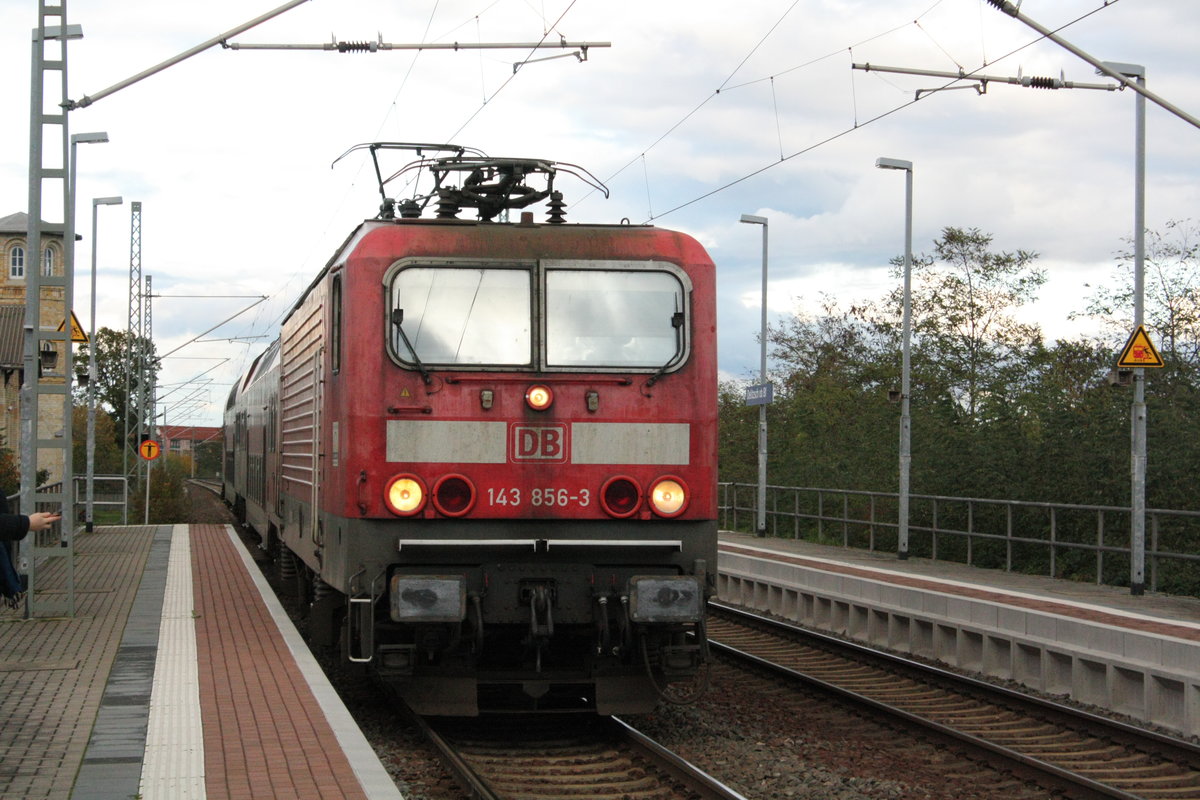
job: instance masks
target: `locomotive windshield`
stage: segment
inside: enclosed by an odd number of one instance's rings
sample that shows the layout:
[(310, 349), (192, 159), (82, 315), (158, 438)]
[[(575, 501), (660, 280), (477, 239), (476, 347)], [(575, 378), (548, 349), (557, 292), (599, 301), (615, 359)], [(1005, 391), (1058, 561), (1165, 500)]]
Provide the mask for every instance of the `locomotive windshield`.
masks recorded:
[[(392, 288), (393, 308), (403, 309), (403, 328), (419, 361), (426, 364), (529, 366), (531, 357), (530, 276), (528, 270), (430, 267), (414, 267), (397, 272)], [(403, 343), (398, 325), (393, 331), (393, 349), (403, 357), (410, 355)]]
[(680, 363), (686, 347), (686, 278), (669, 265), (561, 262), (536, 266), (414, 265), (395, 269), (390, 282), (392, 352), (403, 362), (417, 366), (482, 366), (547, 369), (634, 369), (657, 370)]
[(680, 282), (670, 273), (649, 271), (568, 270), (552, 269), (546, 272), (546, 363), (548, 367), (599, 366), (640, 368), (659, 367), (676, 357), (680, 343), (672, 323), (675, 312), (682, 311), (683, 297)]

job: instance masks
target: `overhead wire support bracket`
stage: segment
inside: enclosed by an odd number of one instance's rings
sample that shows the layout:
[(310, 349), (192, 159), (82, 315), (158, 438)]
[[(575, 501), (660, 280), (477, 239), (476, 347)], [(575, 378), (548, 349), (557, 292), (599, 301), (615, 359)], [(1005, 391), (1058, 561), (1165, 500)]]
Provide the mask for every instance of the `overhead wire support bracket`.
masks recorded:
[(520, 67), (529, 64), (542, 62), (556, 59), (574, 57), (581, 63), (587, 60), (586, 53), (586, 48), (582, 48), (581, 50), (550, 56), (534, 59), (529, 59), (519, 62), (513, 63), (513, 74), (516, 74)]
[(231, 50), (268, 50), (317, 51), (347, 53), (375, 52), (399, 50), (413, 51), (430, 50), (487, 50), (510, 49), (539, 50), (551, 49), (578, 50), (582, 54), (563, 54), (577, 56), (580, 61), (586, 61), (587, 50), (593, 47), (606, 48), (611, 47), (611, 42), (573, 42), (563, 39), (558, 42), (502, 42), (394, 43), (384, 42), (380, 34), (376, 41), (340, 41), (334, 38), (329, 42), (308, 44), (304, 43), (248, 43), (220, 41), (221, 47)]
[(250, 21), (225, 32), (159, 64), (92, 95), (86, 95), (78, 101), (68, 100), (65, 104), (67, 110), (86, 107), (97, 101), (197, 54), (227, 40), (231, 36), (237, 35), (300, 5), (309, 0), (291, 0), (287, 3)]
[(1135, 79), (1123, 74), (1109, 63), (1104, 62), (1087, 53), (1020, 12), (1019, 3), (1015, 5), (1007, 0), (987, 0), (988, 3), (1002, 12), (1022, 22), (1046, 38), (1062, 47), (1091, 65), (1100, 73), (1120, 82), (1123, 87), (1130, 89), (1195, 127), (1200, 128), (1200, 120), (1149, 90)]
[(979, 95), (986, 94), (987, 83), (992, 82), (1023, 86), (1027, 88), (1058, 89), (1084, 89), (1114, 91), (1121, 88), (1121, 84), (1103, 83), (1084, 83), (1065, 80), (1062, 75), (1058, 78), (1019, 75), (1014, 77), (985, 75), (960, 69), (956, 71), (941, 71), (876, 65), (868, 63), (852, 63), (852, 69), (929, 77), (937, 77), (955, 80), (970, 80), (979, 82), (973, 86), (943, 87), (936, 89), (917, 89), (916, 100), (925, 94), (952, 89), (975, 88)]

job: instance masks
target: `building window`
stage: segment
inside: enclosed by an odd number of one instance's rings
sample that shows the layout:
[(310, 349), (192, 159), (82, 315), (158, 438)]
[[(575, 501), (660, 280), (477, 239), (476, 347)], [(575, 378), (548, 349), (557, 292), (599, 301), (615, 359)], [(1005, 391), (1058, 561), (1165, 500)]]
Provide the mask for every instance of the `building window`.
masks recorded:
[(9, 261), (10, 277), (14, 279), (23, 279), (25, 275), (24, 269), (25, 255), (24, 247), (16, 246), (10, 250)]
[(53, 265), (54, 265), (53, 251), (50, 247), (46, 247), (44, 251), (43, 276), (52, 276), (54, 273)]

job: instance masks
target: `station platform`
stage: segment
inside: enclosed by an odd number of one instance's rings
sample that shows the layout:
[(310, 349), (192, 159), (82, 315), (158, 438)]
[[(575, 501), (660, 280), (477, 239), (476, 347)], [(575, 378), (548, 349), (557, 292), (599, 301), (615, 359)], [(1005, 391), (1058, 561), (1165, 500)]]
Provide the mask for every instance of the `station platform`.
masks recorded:
[(65, 593), (65, 579), (50, 568), (38, 574), (37, 617), (25, 620), (23, 610), (0, 610), (0, 797), (69, 800), (181, 798), (299, 798), (349, 800), (402, 797), (390, 776), (335, 693), (231, 527), (222, 525), (168, 525), (102, 528), (75, 538), (75, 615), (49, 616)]
[(1065, 696), (1185, 735), (1200, 736), (1200, 598), (1150, 593), (1135, 597), (1126, 589), (976, 568), (957, 563), (916, 558), (900, 560), (895, 555), (791, 540), (722, 532), (719, 541), (718, 597), (723, 601), (772, 613), (811, 628), (942, 663), (953, 668), (1020, 683), (1041, 692)]

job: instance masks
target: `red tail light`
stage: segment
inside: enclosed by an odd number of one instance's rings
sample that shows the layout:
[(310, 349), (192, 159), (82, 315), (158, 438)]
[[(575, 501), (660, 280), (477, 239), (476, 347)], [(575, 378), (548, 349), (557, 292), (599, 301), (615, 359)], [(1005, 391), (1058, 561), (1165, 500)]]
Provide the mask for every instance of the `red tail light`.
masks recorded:
[(601, 487), (601, 504), (605, 512), (614, 517), (623, 518), (631, 516), (637, 512), (641, 501), (641, 491), (637, 484), (631, 479), (623, 476), (612, 477)]
[(469, 512), (474, 505), (476, 494), (473, 484), (467, 479), (460, 475), (453, 474), (445, 476), (438, 480), (433, 489), (433, 502), (436, 509), (444, 515), (454, 517), (463, 515)]

